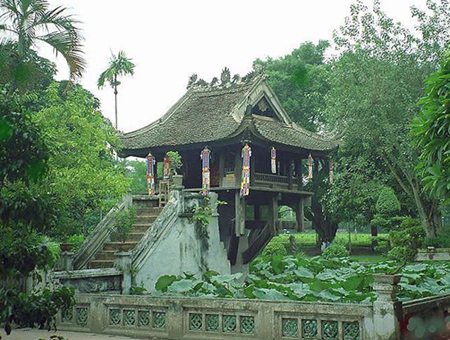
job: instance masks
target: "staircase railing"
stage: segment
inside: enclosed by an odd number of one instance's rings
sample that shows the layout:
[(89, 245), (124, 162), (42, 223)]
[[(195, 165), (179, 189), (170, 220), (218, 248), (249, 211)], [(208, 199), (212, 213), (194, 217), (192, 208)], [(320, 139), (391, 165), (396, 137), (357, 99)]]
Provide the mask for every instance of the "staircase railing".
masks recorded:
[(114, 216), (116, 212), (131, 208), (132, 204), (132, 194), (127, 194), (117, 207), (112, 208), (104, 218), (97, 225), (91, 234), (87, 238), (75, 255), (73, 264), (75, 269), (84, 269), (92, 258), (102, 249), (104, 244), (109, 240), (110, 234), (114, 229), (116, 225), (116, 219)]

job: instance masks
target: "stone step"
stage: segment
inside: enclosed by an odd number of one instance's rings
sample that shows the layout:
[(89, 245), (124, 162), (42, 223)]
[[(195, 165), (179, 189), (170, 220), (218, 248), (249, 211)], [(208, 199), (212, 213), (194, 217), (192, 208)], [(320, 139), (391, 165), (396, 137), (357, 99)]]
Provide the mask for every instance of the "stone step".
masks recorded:
[(136, 222), (134, 223), (151, 223), (156, 220), (156, 218), (159, 216), (156, 214), (152, 214), (154, 215), (137, 215), (136, 218)]
[(123, 251), (127, 251), (131, 250), (135, 247), (138, 242), (134, 241), (128, 241), (126, 242), (109, 242), (105, 243), (103, 250), (110, 250)]
[(138, 206), (154, 207), (158, 207), (159, 203), (159, 200), (156, 198), (152, 198), (152, 199), (147, 196), (138, 195), (133, 197), (133, 205)]
[(132, 233), (140, 233), (138, 232), (145, 233), (152, 225), (152, 223), (136, 223), (133, 225), (133, 229)]
[(134, 231), (130, 233), (129, 233), (127, 237), (127, 241), (134, 242), (139, 242), (141, 239), (145, 234), (145, 232), (139, 231)]
[(103, 260), (114, 261), (115, 259), (115, 253), (117, 253), (117, 251), (115, 250), (102, 250), (96, 255), (95, 260)]
[(139, 206), (135, 206), (136, 208), (137, 216), (146, 215), (159, 215), (159, 214), (161, 210), (159, 207), (155, 207)]
[(115, 267), (114, 266), (114, 261), (112, 260), (93, 260), (89, 262), (89, 268), (92, 269), (111, 268)]

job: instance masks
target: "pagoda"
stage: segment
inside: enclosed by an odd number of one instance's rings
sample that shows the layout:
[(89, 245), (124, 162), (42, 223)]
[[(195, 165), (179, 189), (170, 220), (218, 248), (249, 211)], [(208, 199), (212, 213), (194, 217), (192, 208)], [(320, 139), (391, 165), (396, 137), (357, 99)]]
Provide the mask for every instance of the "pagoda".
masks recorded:
[[(220, 82), (215, 78), (211, 84), (192, 77), (187, 91), (169, 110), (162, 118), (138, 130), (124, 134), (122, 138), (123, 147), (121, 154), (125, 157), (131, 156), (144, 158), (151, 157), (152, 164), (167, 161), (166, 154), (170, 151), (177, 151), (182, 157), (183, 165), (179, 172), (183, 177), (183, 190), (203, 193), (216, 192), (219, 200), (228, 203), (219, 207), (219, 221), (220, 239), (225, 246), (233, 272), (244, 271), (247, 265), (282, 227), (278, 220), (278, 207), (282, 205), (291, 207), (296, 213), (295, 229), (301, 231), (305, 228), (304, 207), (308, 205), (313, 193), (304, 190), (304, 184), (312, 175), (312, 159), (329, 157), (329, 153), (338, 146), (338, 139), (308, 131), (296, 125), (285, 111), (268, 83), (265, 74), (254, 72), (241, 79), (235, 76), (231, 81), (228, 69), (224, 69)], [(157, 184), (159, 179), (155, 177), (153, 184)]]

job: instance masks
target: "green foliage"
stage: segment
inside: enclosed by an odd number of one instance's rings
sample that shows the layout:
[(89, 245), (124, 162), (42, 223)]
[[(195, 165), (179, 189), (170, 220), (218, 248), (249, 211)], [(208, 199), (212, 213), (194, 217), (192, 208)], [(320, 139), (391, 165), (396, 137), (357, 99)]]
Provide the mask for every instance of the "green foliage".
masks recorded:
[(409, 217), (405, 217), (397, 229), (389, 232), (391, 243), (393, 247), (388, 253), (388, 258), (400, 262), (405, 262), (412, 261), (417, 253), (417, 250), (421, 245), (425, 237), (425, 232), (417, 219), (413, 219)]
[(79, 249), (84, 242), (86, 237), (84, 235), (80, 234), (76, 235), (73, 235), (67, 238), (66, 243), (72, 244), (73, 246), (72, 251), (75, 252)]
[(422, 245), (425, 249), (426, 247), (445, 248), (450, 248), (450, 226), (445, 226), (437, 233), (436, 237), (426, 237), (423, 242)]
[(263, 256), (284, 256), (288, 254), (286, 247), (281, 243), (269, 243), (264, 249), (262, 253)]
[(204, 197), (199, 201), (199, 205), (192, 206), (192, 220), (195, 224), (195, 231), (197, 238), (201, 241), (203, 250), (207, 250), (209, 247), (208, 239), (209, 241), (209, 234), (208, 227), (211, 219), (212, 213), (212, 208), (209, 203), (209, 196), (202, 196)]
[(53, 83), (47, 90), (45, 96), (47, 107), (34, 115), (33, 121), (40, 126), (50, 153), (48, 164), (49, 171), (46, 177), (35, 190), (49, 194), (52, 198), (52, 205), (56, 208), (57, 222), (53, 226), (51, 235), (64, 238), (74, 234), (87, 234), (99, 222), (101, 212), (109, 209), (105, 205), (109, 200), (116, 201), (124, 195), (127, 189), (128, 181), (124, 179), (123, 169), (117, 166), (113, 156), (113, 147), (118, 145), (118, 137), (110, 122), (105, 119), (98, 110), (98, 100), (90, 93), (78, 85), (71, 86), (68, 90), (65, 83)]
[(0, 324), (4, 324), (4, 330), (9, 336), (13, 324), (22, 327), (33, 327), (38, 326), (40, 329), (46, 327), (48, 330), (56, 328), (56, 314), (60, 309), (63, 314), (68, 312), (75, 304), (74, 293), (73, 289), (69, 289), (65, 287), (52, 290), (45, 289), (42, 293), (33, 293), (29, 295), (22, 293), (16, 289), (5, 290), (0, 288)]
[(36, 268), (41, 269), (47, 269), (47, 266), (52, 264), (54, 259), (46, 241), (35, 232), (28, 232), (18, 229), (2, 227), (0, 230), (0, 258), (0, 280), (9, 277), (21, 276), (25, 277)]
[(168, 153), (167, 151), (167, 156), (169, 159), (170, 165), (169, 167), (170, 169), (175, 171), (181, 168), (183, 164), (182, 163), (182, 159), (180, 154), (176, 151), (169, 151)]
[(254, 62), (254, 68), (259, 65), (263, 66), (265, 72), (268, 76), (268, 82), (293, 120), (297, 122), (300, 126), (312, 131), (317, 131), (323, 119), (323, 115), (325, 106), (325, 95), (329, 89), (329, 84), (327, 78), (327, 74), (329, 66), (324, 63), (324, 58), (325, 51), (329, 46), (329, 41), (321, 40), (316, 45), (310, 42), (303, 43), (290, 54), (280, 58), (276, 59), (269, 58), (264, 61), (259, 59)]
[(147, 185), (147, 181), (146, 177), (147, 171), (147, 166), (146, 162), (141, 161), (137, 160), (127, 160), (122, 160), (122, 165), (125, 171), (125, 177), (131, 179), (130, 188), (130, 192), (134, 195), (138, 195), (147, 194), (148, 190)]
[(238, 275), (220, 275), (215, 272), (209, 272), (205, 274), (202, 280), (187, 274), (180, 276), (163, 276), (158, 281), (156, 289), (152, 294), (157, 296), (164, 295), (175, 296), (241, 298), (275, 300), (316, 301), (370, 303), (377, 297), (373, 291), (373, 274), (393, 273), (397, 271), (403, 276), (400, 282), (401, 289), (398, 296), (400, 301), (404, 301), (439, 294), (445, 294), (450, 292), (450, 263), (437, 264), (433, 263), (409, 264), (399, 269), (397, 262), (389, 261), (368, 266), (353, 262), (346, 258), (337, 260), (315, 257), (310, 259), (288, 256), (274, 256), (269, 258), (260, 258), (252, 263), (250, 268), (251, 272), (245, 282), (240, 282)]
[[(83, 57), (83, 52), (81, 43), (82, 39), (81, 32), (76, 26), (76, 22), (72, 15), (65, 15), (67, 9), (61, 6), (51, 9), (47, 0), (16, 1), (0, 0), (0, 9), (2, 13), (0, 20), (0, 30), (3, 34), (7, 33), (11, 40), (17, 42), (17, 56), (21, 63), (26, 63), (33, 46), (39, 41), (51, 46), (56, 54), (61, 54), (68, 64), (71, 78), (80, 77), (85, 69), (86, 63)], [(16, 74), (15, 79), (20, 75)]]
[(346, 247), (342, 245), (338, 244), (331, 244), (323, 251), (322, 256), (323, 257), (327, 259), (335, 259), (344, 257), (348, 257), (350, 254)]
[(411, 134), (420, 151), (420, 161), (418, 167), (419, 176), (421, 176), (426, 189), (435, 197), (450, 201), (450, 145), (449, 141), (450, 137), (450, 55), (448, 51), (446, 58), (439, 71), (433, 74), (425, 80), (426, 83), (425, 96), (418, 102), (421, 107), (420, 115), (414, 119)]
[[(364, 176), (349, 176), (344, 172), (340, 188), (352, 188), (354, 184), (351, 180), (363, 178), (371, 179), (371, 173), (376, 173), (375, 179), (392, 187), (407, 211), (420, 217), (423, 226), (427, 228), (431, 234), (439, 227), (439, 214), (436, 203), (429, 200), (426, 194), (422, 192), (420, 182), (415, 174), (414, 168), (417, 163), (417, 150), (411, 146), (409, 136), (411, 119), (419, 112), (415, 104), (422, 94), (421, 82), (438, 66), (441, 52), (448, 40), (449, 25), (448, 16), (450, 7), (447, 1), (427, 1), (428, 11), (424, 12), (412, 7), (411, 15), (417, 24), (418, 34), (413, 33), (400, 23), (396, 23), (383, 12), (379, 1), (375, 1), (373, 7), (369, 9), (362, 1), (358, 1), (351, 6), (351, 15), (335, 35), (334, 39), (338, 52), (334, 57), (332, 73), (329, 78), (331, 89), (328, 94), (326, 115), (329, 126), (345, 133), (339, 152), (345, 152), (346, 158), (343, 163), (344, 168), (351, 168), (354, 161), (361, 156), (371, 167), (360, 170)], [(368, 220), (373, 218), (367, 213)]]
[(384, 187), (381, 192), (376, 203), (376, 211), (380, 214), (384, 216), (394, 216), (400, 212), (400, 203), (397, 198), (393, 189), (389, 187)]
[(115, 225), (115, 229), (111, 234), (111, 238), (118, 241), (125, 242), (127, 239), (131, 231), (133, 230), (136, 219), (136, 209), (134, 208), (123, 210), (124, 211), (118, 211), (114, 213)]
[(112, 54), (108, 69), (102, 72), (98, 80), (98, 87), (101, 88), (105, 86), (105, 83), (109, 83), (110, 86), (115, 89), (121, 84), (117, 77), (128, 75), (133, 75), (134, 73), (135, 64), (126, 55), (124, 51), (119, 51), (117, 55)]
[(147, 292), (146, 288), (139, 286), (132, 286), (130, 292), (131, 295), (143, 295), (147, 293)]

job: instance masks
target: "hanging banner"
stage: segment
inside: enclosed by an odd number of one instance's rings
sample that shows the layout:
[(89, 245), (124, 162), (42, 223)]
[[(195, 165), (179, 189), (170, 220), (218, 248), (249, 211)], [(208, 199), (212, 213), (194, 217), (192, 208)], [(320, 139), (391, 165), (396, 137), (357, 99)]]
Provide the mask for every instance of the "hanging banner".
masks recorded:
[(247, 144), (246, 143), (242, 150), (241, 155), (243, 163), (242, 172), (241, 184), (240, 189), (240, 194), (241, 196), (245, 196), (249, 195), (250, 177), (250, 165), (251, 149), (249, 145)]
[(329, 179), (330, 183), (333, 183), (334, 178), (333, 169), (333, 161), (331, 160), (329, 160)]
[(273, 146), (271, 149), (271, 170), (272, 174), (276, 174), (277, 170), (276, 165), (276, 150)]
[(154, 156), (150, 153), (149, 153), (146, 160), (147, 160), (147, 180), (148, 194), (152, 197), (155, 193), (155, 187), (154, 170), (154, 166), (156, 162), (156, 160)]
[(163, 168), (163, 178), (165, 179), (169, 179), (170, 175), (170, 161), (168, 156), (164, 157)]
[(312, 179), (313, 177), (313, 160), (311, 154), (309, 154), (308, 159), (308, 166), (309, 170), (308, 175), (308, 179)]
[(210, 156), (211, 152), (206, 146), (202, 151), (200, 155), (200, 157), (202, 160), (202, 183), (203, 195), (208, 195), (210, 188)]

